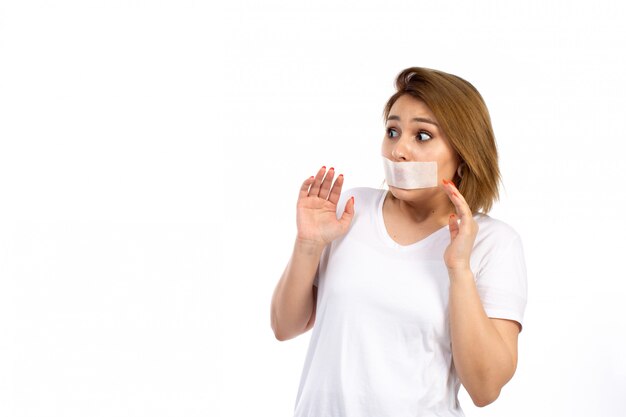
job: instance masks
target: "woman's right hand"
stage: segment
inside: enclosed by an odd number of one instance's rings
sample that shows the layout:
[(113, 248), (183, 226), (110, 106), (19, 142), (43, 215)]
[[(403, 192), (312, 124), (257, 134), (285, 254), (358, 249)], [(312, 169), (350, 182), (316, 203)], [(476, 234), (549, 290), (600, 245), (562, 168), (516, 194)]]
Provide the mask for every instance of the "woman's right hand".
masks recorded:
[(354, 214), (354, 197), (348, 200), (341, 218), (337, 219), (336, 209), (343, 183), (343, 174), (341, 174), (331, 186), (335, 170), (331, 167), (324, 178), (326, 168), (322, 167), (315, 177), (311, 177), (303, 182), (300, 191), (297, 204), (297, 240), (303, 242), (317, 244), (324, 246), (347, 232)]

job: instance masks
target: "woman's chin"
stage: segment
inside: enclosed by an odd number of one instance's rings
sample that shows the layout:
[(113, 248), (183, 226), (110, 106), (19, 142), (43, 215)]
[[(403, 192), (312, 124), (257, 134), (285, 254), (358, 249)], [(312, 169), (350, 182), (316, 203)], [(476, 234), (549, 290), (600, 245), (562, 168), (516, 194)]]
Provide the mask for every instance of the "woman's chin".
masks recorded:
[(389, 185), (390, 191), (392, 188), (395, 192), (396, 190), (399, 192), (418, 192), (426, 189), (424, 188), (415, 188), (413, 189), (401, 188)]
[(432, 197), (434, 190), (435, 192), (437, 187), (422, 188), (410, 189), (401, 188), (389, 185), (388, 184), (389, 189), (394, 196), (395, 197), (402, 200), (410, 200), (428, 198)]

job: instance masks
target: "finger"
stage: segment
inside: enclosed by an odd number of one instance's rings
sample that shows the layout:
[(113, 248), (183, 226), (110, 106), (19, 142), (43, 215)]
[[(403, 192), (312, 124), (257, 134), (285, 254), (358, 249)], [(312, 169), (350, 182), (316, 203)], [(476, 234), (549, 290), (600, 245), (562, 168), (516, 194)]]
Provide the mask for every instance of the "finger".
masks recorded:
[(354, 215), (354, 197), (351, 197), (347, 202), (345, 206), (344, 212), (342, 214), (340, 221), (345, 229), (346, 228), (350, 225)]
[(326, 166), (322, 166), (318, 172), (315, 177), (315, 179), (308, 194), (310, 196), (318, 196), (320, 188), (321, 183), (324, 176), (325, 170), (326, 172)]
[(330, 192), (328, 200), (334, 204), (337, 205), (341, 194), (341, 190), (343, 185), (344, 179), (344, 178), (343, 174), (340, 174), (335, 181)]
[(309, 189), (314, 180), (314, 176), (311, 176), (303, 182), (299, 192), (299, 197), (297, 198), (301, 199), (304, 198), (308, 196)]
[(473, 214), (467, 203), (461, 194), (457, 192), (453, 192), (452, 196), (452, 200), (455, 205), (457, 214), (461, 222), (461, 224), (465, 224), (468, 220), (473, 220)]
[(452, 191), (450, 195), (451, 200), (455, 206), (456, 211), (457, 215), (461, 222), (461, 225), (464, 225), (467, 221), (467, 219), (472, 219), (472, 214), (470, 209), (468, 205), (465, 201), (460, 193)]
[(331, 167), (326, 174), (326, 175), (322, 182), (320, 192), (319, 194), (320, 198), (327, 199), (334, 175), (334, 169), (335, 168)]
[(467, 204), (463, 196), (457, 188), (454, 182), (450, 181), (448, 185), (450, 187), (448, 187), (451, 192), (453, 196), (459, 197), (460, 200), (466, 204)]
[(469, 218), (473, 217), (471, 210), (469, 206), (462, 195), (458, 190), (452, 181), (444, 180), (443, 179), (444, 189), (448, 195), (450, 199), (455, 206), (457, 213), (463, 223), (463, 218)]
[(450, 231), (451, 239), (453, 239), (458, 235), (459, 231), (459, 225), (457, 221), (457, 217), (455, 214), (451, 214), (449, 218), (449, 227)]

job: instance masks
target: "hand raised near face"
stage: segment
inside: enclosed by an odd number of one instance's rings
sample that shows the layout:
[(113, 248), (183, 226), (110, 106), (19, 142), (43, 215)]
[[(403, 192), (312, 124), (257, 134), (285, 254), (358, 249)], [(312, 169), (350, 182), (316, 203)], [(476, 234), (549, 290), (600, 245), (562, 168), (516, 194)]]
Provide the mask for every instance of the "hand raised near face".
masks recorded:
[(297, 240), (304, 242), (317, 244), (324, 246), (347, 232), (354, 214), (354, 197), (350, 198), (346, 203), (342, 216), (338, 220), (336, 212), (338, 200), (339, 200), (344, 179), (341, 173), (333, 184), (334, 170), (331, 166), (327, 173), (324, 165), (318, 172), (316, 176), (312, 176), (303, 182), (299, 194), (297, 205)]
[[(452, 181), (443, 179), (443, 188), (454, 205), (456, 210), (456, 214), (451, 214), (449, 218), (449, 225), (451, 241), (444, 253), (444, 261), (449, 271), (458, 270), (470, 270), (470, 258), (479, 227), (468, 204), (463, 196)], [(456, 221), (460, 218), (460, 222)]]

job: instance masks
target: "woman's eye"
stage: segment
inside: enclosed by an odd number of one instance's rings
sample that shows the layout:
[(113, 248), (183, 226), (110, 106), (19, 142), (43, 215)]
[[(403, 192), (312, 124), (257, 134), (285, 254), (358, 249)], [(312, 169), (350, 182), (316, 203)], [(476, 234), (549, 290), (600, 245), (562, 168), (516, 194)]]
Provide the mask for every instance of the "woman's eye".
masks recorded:
[[(432, 135), (426, 131), (419, 131), (416, 137), (417, 141), (419, 141), (424, 142), (432, 139)], [(397, 132), (395, 128), (388, 128), (387, 131), (387, 136), (390, 138), (397, 138), (399, 137), (399, 133)], [(426, 135), (427, 136), (422, 136), (422, 135)]]
[(398, 134), (396, 130), (392, 128), (388, 128), (387, 131), (387, 136), (391, 138), (394, 138), (398, 137)]
[[(419, 131), (421, 132), (418, 132), (417, 140), (420, 141), (424, 141), (431, 140), (432, 138), (432, 137), (428, 132), (424, 131)], [(420, 139), (422, 134), (428, 135), (426, 139)]]

